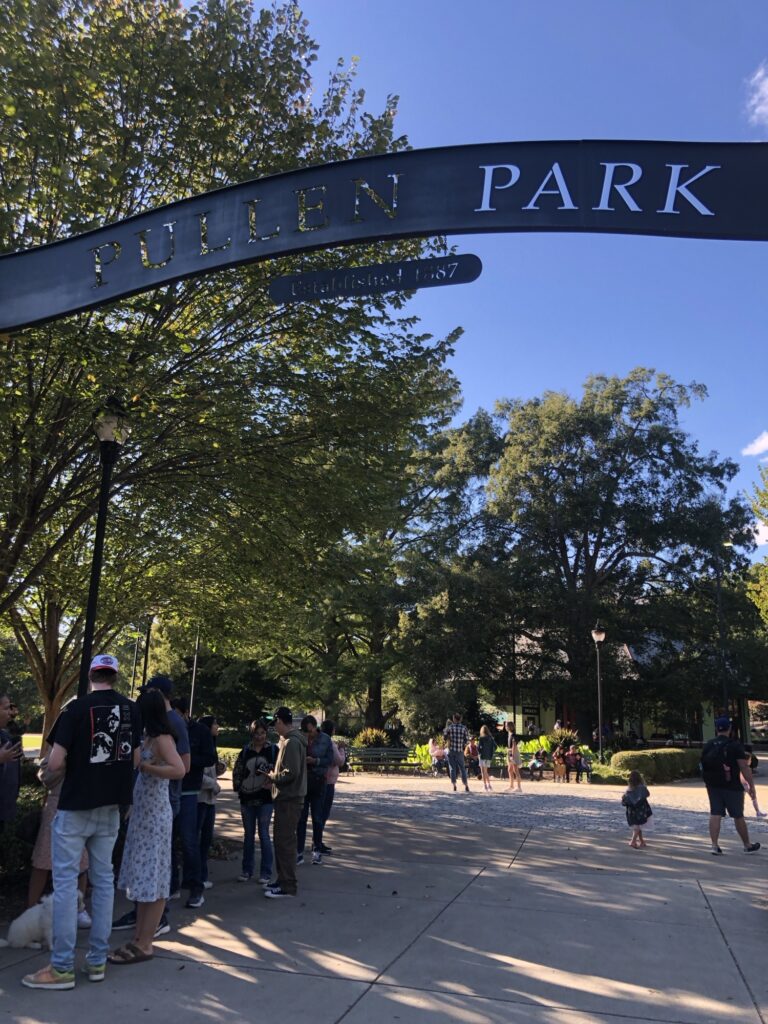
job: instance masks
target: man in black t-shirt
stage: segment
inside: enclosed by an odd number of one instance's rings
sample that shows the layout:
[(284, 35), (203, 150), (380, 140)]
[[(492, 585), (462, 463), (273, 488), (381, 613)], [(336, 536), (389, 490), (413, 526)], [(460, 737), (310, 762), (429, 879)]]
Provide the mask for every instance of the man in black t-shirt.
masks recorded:
[(75, 986), (74, 957), (77, 934), (77, 880), (83, 848), (89, 852), (89, 874), (92, 887), (92, 922), (85, 971), (90, 981), (103, 981), (111, 929), (114, 894), (112, 853), (119, 826), (119, 806), (132, 804), (133, 774), (141, 740), (139, 717), (135, 705), (113, 688), (117, 680), (118, 662), (111, 655), (98, 655), (90, 665), (91, 693), (66, 705), (46, 740), (52, 746), (48, 762), (49, 776), (63, 775), (62, 789), (52, 830), (53, 908), (53, 945), (50, 965), (22, 979), (25, 987), (45, 989), (71, 989)]
[(712, 845), (711, 854), (719, 857), (723, 852), (719, 845), (719, 838), (722, 819), (726, 813), (733, 819), (736, 830), (743, 843), (745, 853), (751, 854), (760, 849), (760, 843), (751, 843), (744, 815), (744, 790), (741, 779), (746, 783), (751, 797), (755, 798), (755, 789), (748, 756), (740, 742), (731, 738), (731, 722), (729, 717), (721, 716), (715, 720), (716, 737), (704, 745), (701, 758), (702, 776), (706, 786), (710, 805), (709, 829)]

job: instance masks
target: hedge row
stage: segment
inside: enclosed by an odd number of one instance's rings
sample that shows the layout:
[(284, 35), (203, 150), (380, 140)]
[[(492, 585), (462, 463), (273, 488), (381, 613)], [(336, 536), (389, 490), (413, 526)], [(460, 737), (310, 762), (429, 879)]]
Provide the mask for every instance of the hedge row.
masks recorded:
[(694, 776), (702, 753), (696, 749), (661, 748), (641, 751), (625, 751), (614, 754), (610, 761), (611, 770), (625, 777), (633, 770), (639, 771), (647, 783), (663, 783)]

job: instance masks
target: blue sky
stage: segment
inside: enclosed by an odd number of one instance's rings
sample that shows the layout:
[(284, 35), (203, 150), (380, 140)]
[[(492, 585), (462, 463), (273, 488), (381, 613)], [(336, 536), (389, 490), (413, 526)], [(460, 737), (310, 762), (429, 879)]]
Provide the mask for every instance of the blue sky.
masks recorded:
[[(358, 84), (367, 91), (366, 107), (378, 112), (391, 92), (400, 96), (398, 128), (415, 148), (499, 141), (588, 138), (723, 141), (768, 141), (768, 16), (766, 0), (549, 0), (353, 0), (307, 0), (300, 4), (320, 49), (315, 85), (320, 93), (337, 58), (359, 57)], [(733, 489), (751, 494), (762, 458), (768, 464), (768, 403), (766, 399), (766, 348), (768, 244), (601, 235), (511, 234), (455, 238), (460, 252), (475, 252), (485, 264), (481, 278), (473, 284), (420, 292), (412, 305), (427, 331), (440, 336), (460, 324), (465, 330), (452, 366), (464, 389), (464, 416), (503, 397), (529, 398), (549, 389), (578, 394), (589, 373), (624, 374), (637, 365), (652, 367), (686, 383), (694, 380), (708, 386), (709, 398), (683, 414), (683, 423), (704, 450), (715, 450), (741, 464)]]

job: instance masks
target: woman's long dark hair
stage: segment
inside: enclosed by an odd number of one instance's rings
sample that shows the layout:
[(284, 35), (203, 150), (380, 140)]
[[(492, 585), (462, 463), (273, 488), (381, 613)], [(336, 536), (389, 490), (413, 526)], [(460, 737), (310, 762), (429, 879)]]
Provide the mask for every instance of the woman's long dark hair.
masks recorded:
[(165, 704), (165, 700), (161, 692), (155, 688), (151, 688), (142, 693), (137, 700), (137, 705), (142, 721), (143, 728), (146, 735), (152, 738), (162, 735), (170, 735), (176, 739), (174, 731), (169, 720)]

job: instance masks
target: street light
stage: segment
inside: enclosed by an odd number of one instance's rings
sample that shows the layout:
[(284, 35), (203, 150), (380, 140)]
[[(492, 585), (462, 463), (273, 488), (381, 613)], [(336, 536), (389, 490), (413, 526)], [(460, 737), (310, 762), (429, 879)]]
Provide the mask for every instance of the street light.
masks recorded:
[[(716, 554), (715, 570), (716, 580), (716, 612), (718, 636), (718, 664), (722, 690), (723, 714), (729, 715), (729, 707), (730, 703), (728, 673), (725, 645), (726, 631), (722, 605), (722, 588), (723, 566), (722, 550), (718, 550)], [(734, 545), (732, 541), (722, 541), (721, 548), (729, 547), (733, 549)]]
[(87, 694), (100, 579), (103, 557), (103, 548), (112, 470), (118, 458), (121, 446), (130, 433), (130, 427), (120, 402), (114, 398), (109, 398), (103, 407), (93, 414), (92, 426), (99, 440), (101, 470), (101, 483), (88, 598), (86, 613), (78, 689), (78, 697)]
[(605, 629), (601, 627), (598, 621), (591, 633), (595, 646), (597, 670), (597, 689), (598, 711), (598, 728), (599, 760), (602, 764), (603, 756), (603, 733), (602, 710), (602, 695), (600, 665), (600, 644), (604, 642), (606, 635)]

